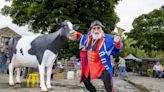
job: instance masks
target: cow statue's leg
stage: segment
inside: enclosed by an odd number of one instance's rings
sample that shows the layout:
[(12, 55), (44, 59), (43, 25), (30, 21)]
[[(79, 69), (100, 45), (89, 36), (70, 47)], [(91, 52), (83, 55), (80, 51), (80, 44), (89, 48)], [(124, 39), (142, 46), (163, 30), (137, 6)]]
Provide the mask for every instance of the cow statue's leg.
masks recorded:
[(13, 86), (14, 84), (13, 75), (14, 63), (14, 58), (12, 58), (11, 62), (8, 67), (9, 71), (9, 85)]
[(56, 59), (57, 55), (52, 53), (52, 52), (47, 51), (47, 56), (49, 56), (47, 60), (48, 61), (50, 62), (48, 63), (46, 63), (47, 71), (47, 79), (46, 84), (48, 89), (49, 89), (53, 88), (51, 86), (51, 79), (52, 69), (54, 62)]
[(47, 79), (46, 84), (48, 89), (49, 89), (53, 88), (51, 86), (51, 80), (52, 68), (53, 64), (52, 64), (48, 67), (47, 68)]
[(45, 70), (45, 66), (46, 65), (42, 64), (38, 66), (39, 68), (40, 79), (40, 83), (41, 91), (46, 92), (49, 90), (46, 88), (44, 77)]
[(17, 84), (21, 83), (20, 76), (21, 72), (21, 68), (16, 68), (17, 73), (16, 78), (16, 83), (19, 83)]

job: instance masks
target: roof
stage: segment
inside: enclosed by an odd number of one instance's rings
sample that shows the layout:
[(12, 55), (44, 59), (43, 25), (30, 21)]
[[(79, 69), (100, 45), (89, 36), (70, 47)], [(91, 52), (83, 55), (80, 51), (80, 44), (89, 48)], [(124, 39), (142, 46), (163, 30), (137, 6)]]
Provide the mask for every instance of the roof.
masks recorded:
[(2, 31), (6, 33), (7, 33), (8, 36), (12, 35), (16, 35), (20, 36), (20, 34), (19, 34), (15, 31), (8, 27), (5, 27), (0, 29), (0, 33), (2, 34)]
[[(15, 27), (17, 28), (11, 26), (9, 27), (2, 27), (1, 26), (0, 31), (3, 30), (10, 30), (13, 34), (13, 32), (20, 36), (31, 35), (35, 34), (26, 30), (29, 30), (25, 27), (17, 27), (19, 28)], [(14, 30), (13, 31), (13, 29), (14, 29)]]

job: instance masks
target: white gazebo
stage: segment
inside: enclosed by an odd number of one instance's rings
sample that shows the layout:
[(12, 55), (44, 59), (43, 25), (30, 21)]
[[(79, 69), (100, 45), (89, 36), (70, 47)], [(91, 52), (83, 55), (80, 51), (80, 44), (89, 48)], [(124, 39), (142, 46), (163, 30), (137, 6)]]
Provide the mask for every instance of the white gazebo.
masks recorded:
[(131, 54), (127, 55), (129, 56), (123, 57), (125, 60), (133, 60), (141, 62), (142, 60), (136, 57)]

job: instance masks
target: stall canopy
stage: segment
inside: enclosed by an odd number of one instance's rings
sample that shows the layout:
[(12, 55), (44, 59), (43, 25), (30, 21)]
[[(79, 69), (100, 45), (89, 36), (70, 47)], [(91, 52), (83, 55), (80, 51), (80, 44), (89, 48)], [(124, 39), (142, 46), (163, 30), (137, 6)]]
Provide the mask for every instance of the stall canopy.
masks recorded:
[(164, 58), (143, 58), (142, 61), (146, 61), (155, 62), (157, 61), (164, 62)]
[(131, 54), (127, 55), (129, 56), (124, 57), (125, 60), (133, 60), (141, 62), (142, 60), (136, 57)]

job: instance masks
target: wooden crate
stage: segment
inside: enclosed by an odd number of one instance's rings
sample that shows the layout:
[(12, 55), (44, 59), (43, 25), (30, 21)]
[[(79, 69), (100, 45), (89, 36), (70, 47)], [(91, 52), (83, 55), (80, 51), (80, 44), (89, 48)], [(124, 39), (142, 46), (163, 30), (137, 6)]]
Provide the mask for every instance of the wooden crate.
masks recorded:
[(54, 76), (54, 79), (66, 79), (66, 77), (63, 71), (63, 73), (56, 72), (58, 73), (54, 74), (53, 78)]

